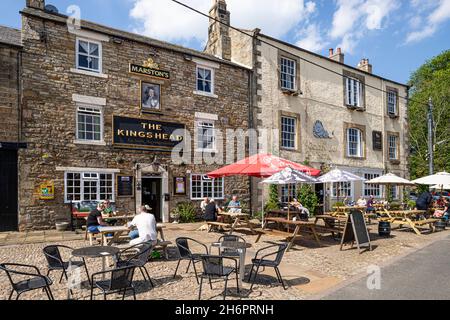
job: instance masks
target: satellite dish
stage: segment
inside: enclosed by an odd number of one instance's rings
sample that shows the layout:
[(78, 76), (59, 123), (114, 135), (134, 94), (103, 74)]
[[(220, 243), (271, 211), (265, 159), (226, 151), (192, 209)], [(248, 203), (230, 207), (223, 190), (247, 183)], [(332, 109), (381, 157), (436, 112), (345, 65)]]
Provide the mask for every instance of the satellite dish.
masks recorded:
[(49, 5), (51, 4), (45, 6), (45, 11), (49, 12), (50, 13), (58, 14), (59, 12), (57, 8), (53, 5)]

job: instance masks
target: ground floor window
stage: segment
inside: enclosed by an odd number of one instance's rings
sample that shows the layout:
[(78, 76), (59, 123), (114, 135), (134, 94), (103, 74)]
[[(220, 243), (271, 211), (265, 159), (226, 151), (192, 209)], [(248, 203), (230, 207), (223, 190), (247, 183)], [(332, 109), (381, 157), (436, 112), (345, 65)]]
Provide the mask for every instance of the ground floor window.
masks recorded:
[(398, 187), (394, 186), (391, 186), (390, 189), (390, 195), (393, 200), (399, 200), (399, 196)]
[(337, 183), (333, 183), (332, 190), (332, 197), (337, 198), (342, 198), (342, 199), (346, 197), (351, 198), (353, 197), (352, 186), (352, 182), (341, 182)]
[(86, 201), (98, 201), (109, 200), (113, 203), (115, 201), (114, 196), (114, 174), (110, 173), (84, 172), (65, 172), (65, 202), (67, 203), (71, 201), (75, 202)]
[(294, 198), (297, 198), (297, 190), (296, 185), (289, 185), (291, 186), (286, 185), (282, 185), (281, 188), (281, 201), (282, 203), (286, 203), (292, 201), (293, 201)]
[(208, 176), (200, 174), (191, 174), (191, 200), (201, 200), (206, 197), (217, 200), (224, 199), (224, 178), (220, 178), (214, 179), (208, 177)]
[[(368, 197), (373, 196), (376, 198), (381, 198), (382, 188), (380, 185), (366, 184), (364, 184), (364, 188), (363, 193), (364, 197)], [(364, 177), (367, 181), (380, 177), (380, 174), (368, 173), (364, 173)]]

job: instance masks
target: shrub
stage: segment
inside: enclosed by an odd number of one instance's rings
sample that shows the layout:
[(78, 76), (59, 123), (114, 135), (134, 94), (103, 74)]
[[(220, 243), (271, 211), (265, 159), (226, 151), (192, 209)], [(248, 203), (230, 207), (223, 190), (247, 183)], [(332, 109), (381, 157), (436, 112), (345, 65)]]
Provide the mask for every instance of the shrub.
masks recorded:
[(196, 210), (192, 203), (188, 202), (181, 202), (177, 204), (176, 208), (172, 211), (171, 215), (174, 216), (178, 216), (179, 218), (179, 222), (182, 223), (191, 223), (195, 222), (196, 218)]
[(407, 203), (408, 208), (412, 210), (413, 209), (416, 207), (416, 201), (412, 200), (409, 200)]
[(265, 210), (266, 212), (268, 211), (275, 210), (279, 209), (279, 203), (278, 186), (276, 185), (270, 185), (269, 198), (265, 206)]
[(308, 209), (311, 215), (314, 215), (316, 209), (318, 205), (318, 198), (316, 194), (311, 185), (306, 185), (306, 184), (301, 186), (298, 190), (298, 192), (297, 196), (302, 205)]

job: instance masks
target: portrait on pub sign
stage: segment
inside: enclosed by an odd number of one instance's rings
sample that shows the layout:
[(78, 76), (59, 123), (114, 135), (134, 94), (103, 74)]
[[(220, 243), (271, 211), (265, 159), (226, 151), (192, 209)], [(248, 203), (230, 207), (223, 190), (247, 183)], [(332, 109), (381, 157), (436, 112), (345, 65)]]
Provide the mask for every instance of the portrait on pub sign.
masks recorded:
[(161, 111), (161, 85), (142, 81), (141, 84), (141, 110), (145, 112), (146, 111)]

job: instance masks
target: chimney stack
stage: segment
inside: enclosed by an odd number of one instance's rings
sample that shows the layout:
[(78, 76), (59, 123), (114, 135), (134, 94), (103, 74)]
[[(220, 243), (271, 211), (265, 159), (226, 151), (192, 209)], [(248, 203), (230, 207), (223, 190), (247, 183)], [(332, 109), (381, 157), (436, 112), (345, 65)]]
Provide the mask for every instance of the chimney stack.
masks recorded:
[(329, 58), (333, 60), (343, 64), (344, 62), (344, 54), (342, 52), (341, 48), (337, 48), (336, 52), (335, 54), (333, 49), (330, 49), (329, 52)]
[[(213, 0), (213, 6), (210, 10), (209, 15), (215, 19), (210, 19), (209, 23), (208, 38), (208, 42), (206, 47), (205, 52), (219, 57), (225, 60), (231, 60), (231, 38), (229, 34), (230, 17), (230, 13), (227, 9), (227, 5), (225, 0)], [(216, 20), (222, 21), (220, 23), (216, 21)]]
[(373, 68), (371, 64), (369, 63), (369, 59), (364, 58), (364, 59), (361, 60), (358, 65), (357, 68), (368, 73), (372, 73)]
[(26, 0), (26, 5), (27, 7), (42, 10), (44, 10), (45, 6), (45, 0)]

